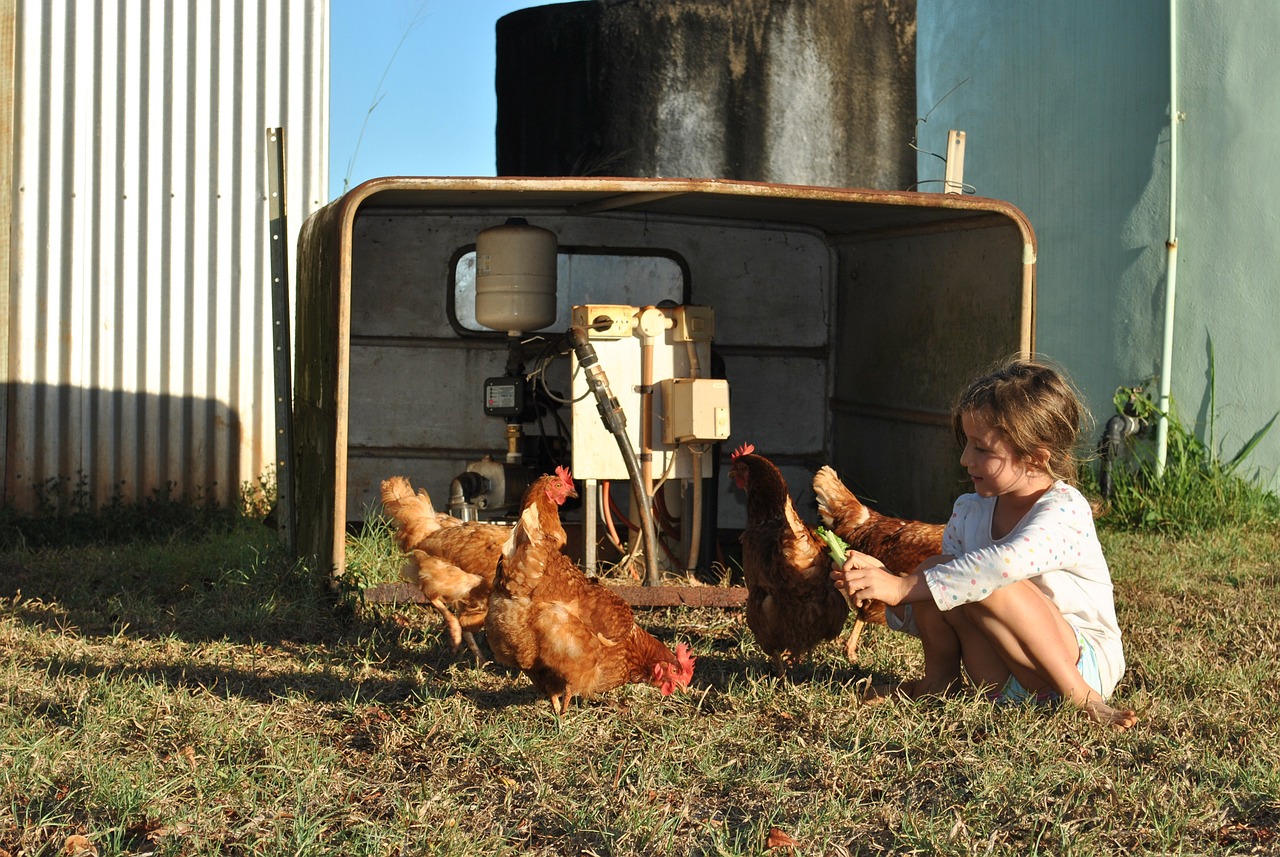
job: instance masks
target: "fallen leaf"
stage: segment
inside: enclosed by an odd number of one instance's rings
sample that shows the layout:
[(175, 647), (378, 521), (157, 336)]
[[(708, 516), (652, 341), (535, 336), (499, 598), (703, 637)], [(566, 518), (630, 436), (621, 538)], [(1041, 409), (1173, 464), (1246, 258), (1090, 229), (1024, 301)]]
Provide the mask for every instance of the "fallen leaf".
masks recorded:
[(148, 818), (138, 823), (126, 827), (126, 834), (131, 838), (142, 837), (153, 843), (157, 842), (170, 834), (172, 830), (157, 819)]
[(774, 827), (769, 830), (766, 842), (766, 848), (769, 849), (785, 847), (799, 847), (800, 843), (778, 828)]
[(98, 851), (87, 837), (80, 835), (70, 835), (65, 842), (62, 851), (68, 857), (98, 857)]

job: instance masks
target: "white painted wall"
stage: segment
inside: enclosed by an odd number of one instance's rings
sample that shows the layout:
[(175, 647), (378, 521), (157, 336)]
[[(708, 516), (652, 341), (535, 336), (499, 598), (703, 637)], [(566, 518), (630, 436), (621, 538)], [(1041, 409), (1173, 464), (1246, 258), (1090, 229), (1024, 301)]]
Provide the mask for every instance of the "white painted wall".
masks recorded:
[[(1110, 398), (1117, 385), (1134, 385), (1160, 372), (1169, 199), (1169, 7), (1166, 0), (1081, 0), (1069, 3), (1019, 3), (1012, 0), (918, 0), (918, 96), (921, 148), (942, 153), (950, 127), (967, 132), (965, 179), (979, 194), (1013, 202), (1031, 218), (1039, 243), (1037, 344), (1040, 352), (1065, 364), (1086, 393), (1100, 426), (1113, 412)], [(1216, 445), (1230, 458), (1280, 407), (1280, 242), (1276, 240), (1280, 175), (1273, 162), (1280, 122), (1280, 67), (1273, 50), (1280, 37), (1280, 5), (1271, 0), (1179, 0), (1181, 111), (1179, 168), (1179, 260), (1172, 390), (1181, 418), (1205, 436), (1208, 412), (1208, 340), (1216, 350)], [(1271, 486), (1280, 486), (1280, 429), (1268, 436), (1249, 461)], [(919, 160), (921, 179), (942, 179), (943, 162), (925, 154)]]

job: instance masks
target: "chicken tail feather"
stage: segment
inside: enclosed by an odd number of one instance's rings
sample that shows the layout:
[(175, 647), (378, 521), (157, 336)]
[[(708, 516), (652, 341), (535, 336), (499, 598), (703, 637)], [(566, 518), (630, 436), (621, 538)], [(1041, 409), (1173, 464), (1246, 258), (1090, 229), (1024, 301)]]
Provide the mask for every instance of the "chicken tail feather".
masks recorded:
[(430, 535), (445, 526), (460, 524), (459, 520), (437, 513), (425, 489), (420, 489), (415, 493), (408, 479), (402, 476), (394, 476), (381, 483), (381, 497), (384, 509), (393, 518), (397, 528), (396, 538), (402, 549), (408, 551)]
[(825, 465), (818, 470), (813, 479), (813, 488), (817, 500), (818, 512), (826, 527), (830, 528), (836, 524), (856, 526), (869, 518), (869, 511), (842, 482), (832, 468)]

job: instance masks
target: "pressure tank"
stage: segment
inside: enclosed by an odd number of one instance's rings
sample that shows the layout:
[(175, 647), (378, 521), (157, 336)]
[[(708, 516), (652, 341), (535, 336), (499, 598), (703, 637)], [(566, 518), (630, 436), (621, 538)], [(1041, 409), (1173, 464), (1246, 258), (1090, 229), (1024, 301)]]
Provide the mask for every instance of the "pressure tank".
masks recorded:
[(512, 335), (544, 328), (556, 320), (556, 303), (557, 238), (553, 232), (529, 224), (521, 218), (511, 218), (505, 224), (482, 230), (476, 237), (475, 318), (478, 323), (492, 329), (506, 331)]

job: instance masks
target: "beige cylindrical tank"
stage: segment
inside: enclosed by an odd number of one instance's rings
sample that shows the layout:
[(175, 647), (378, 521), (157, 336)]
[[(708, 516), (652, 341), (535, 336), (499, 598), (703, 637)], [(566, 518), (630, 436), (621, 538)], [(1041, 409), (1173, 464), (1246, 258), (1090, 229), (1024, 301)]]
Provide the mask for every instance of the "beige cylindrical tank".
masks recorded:
[(539, 329), (550, 325), (556, 318), (557, 239), (553, 232), (529, 224), (522, 219), (513, 218), (505, 224), (482, 230), (476, 237), (475, 316), (477, 322), (489, 328), (515, 334)]

